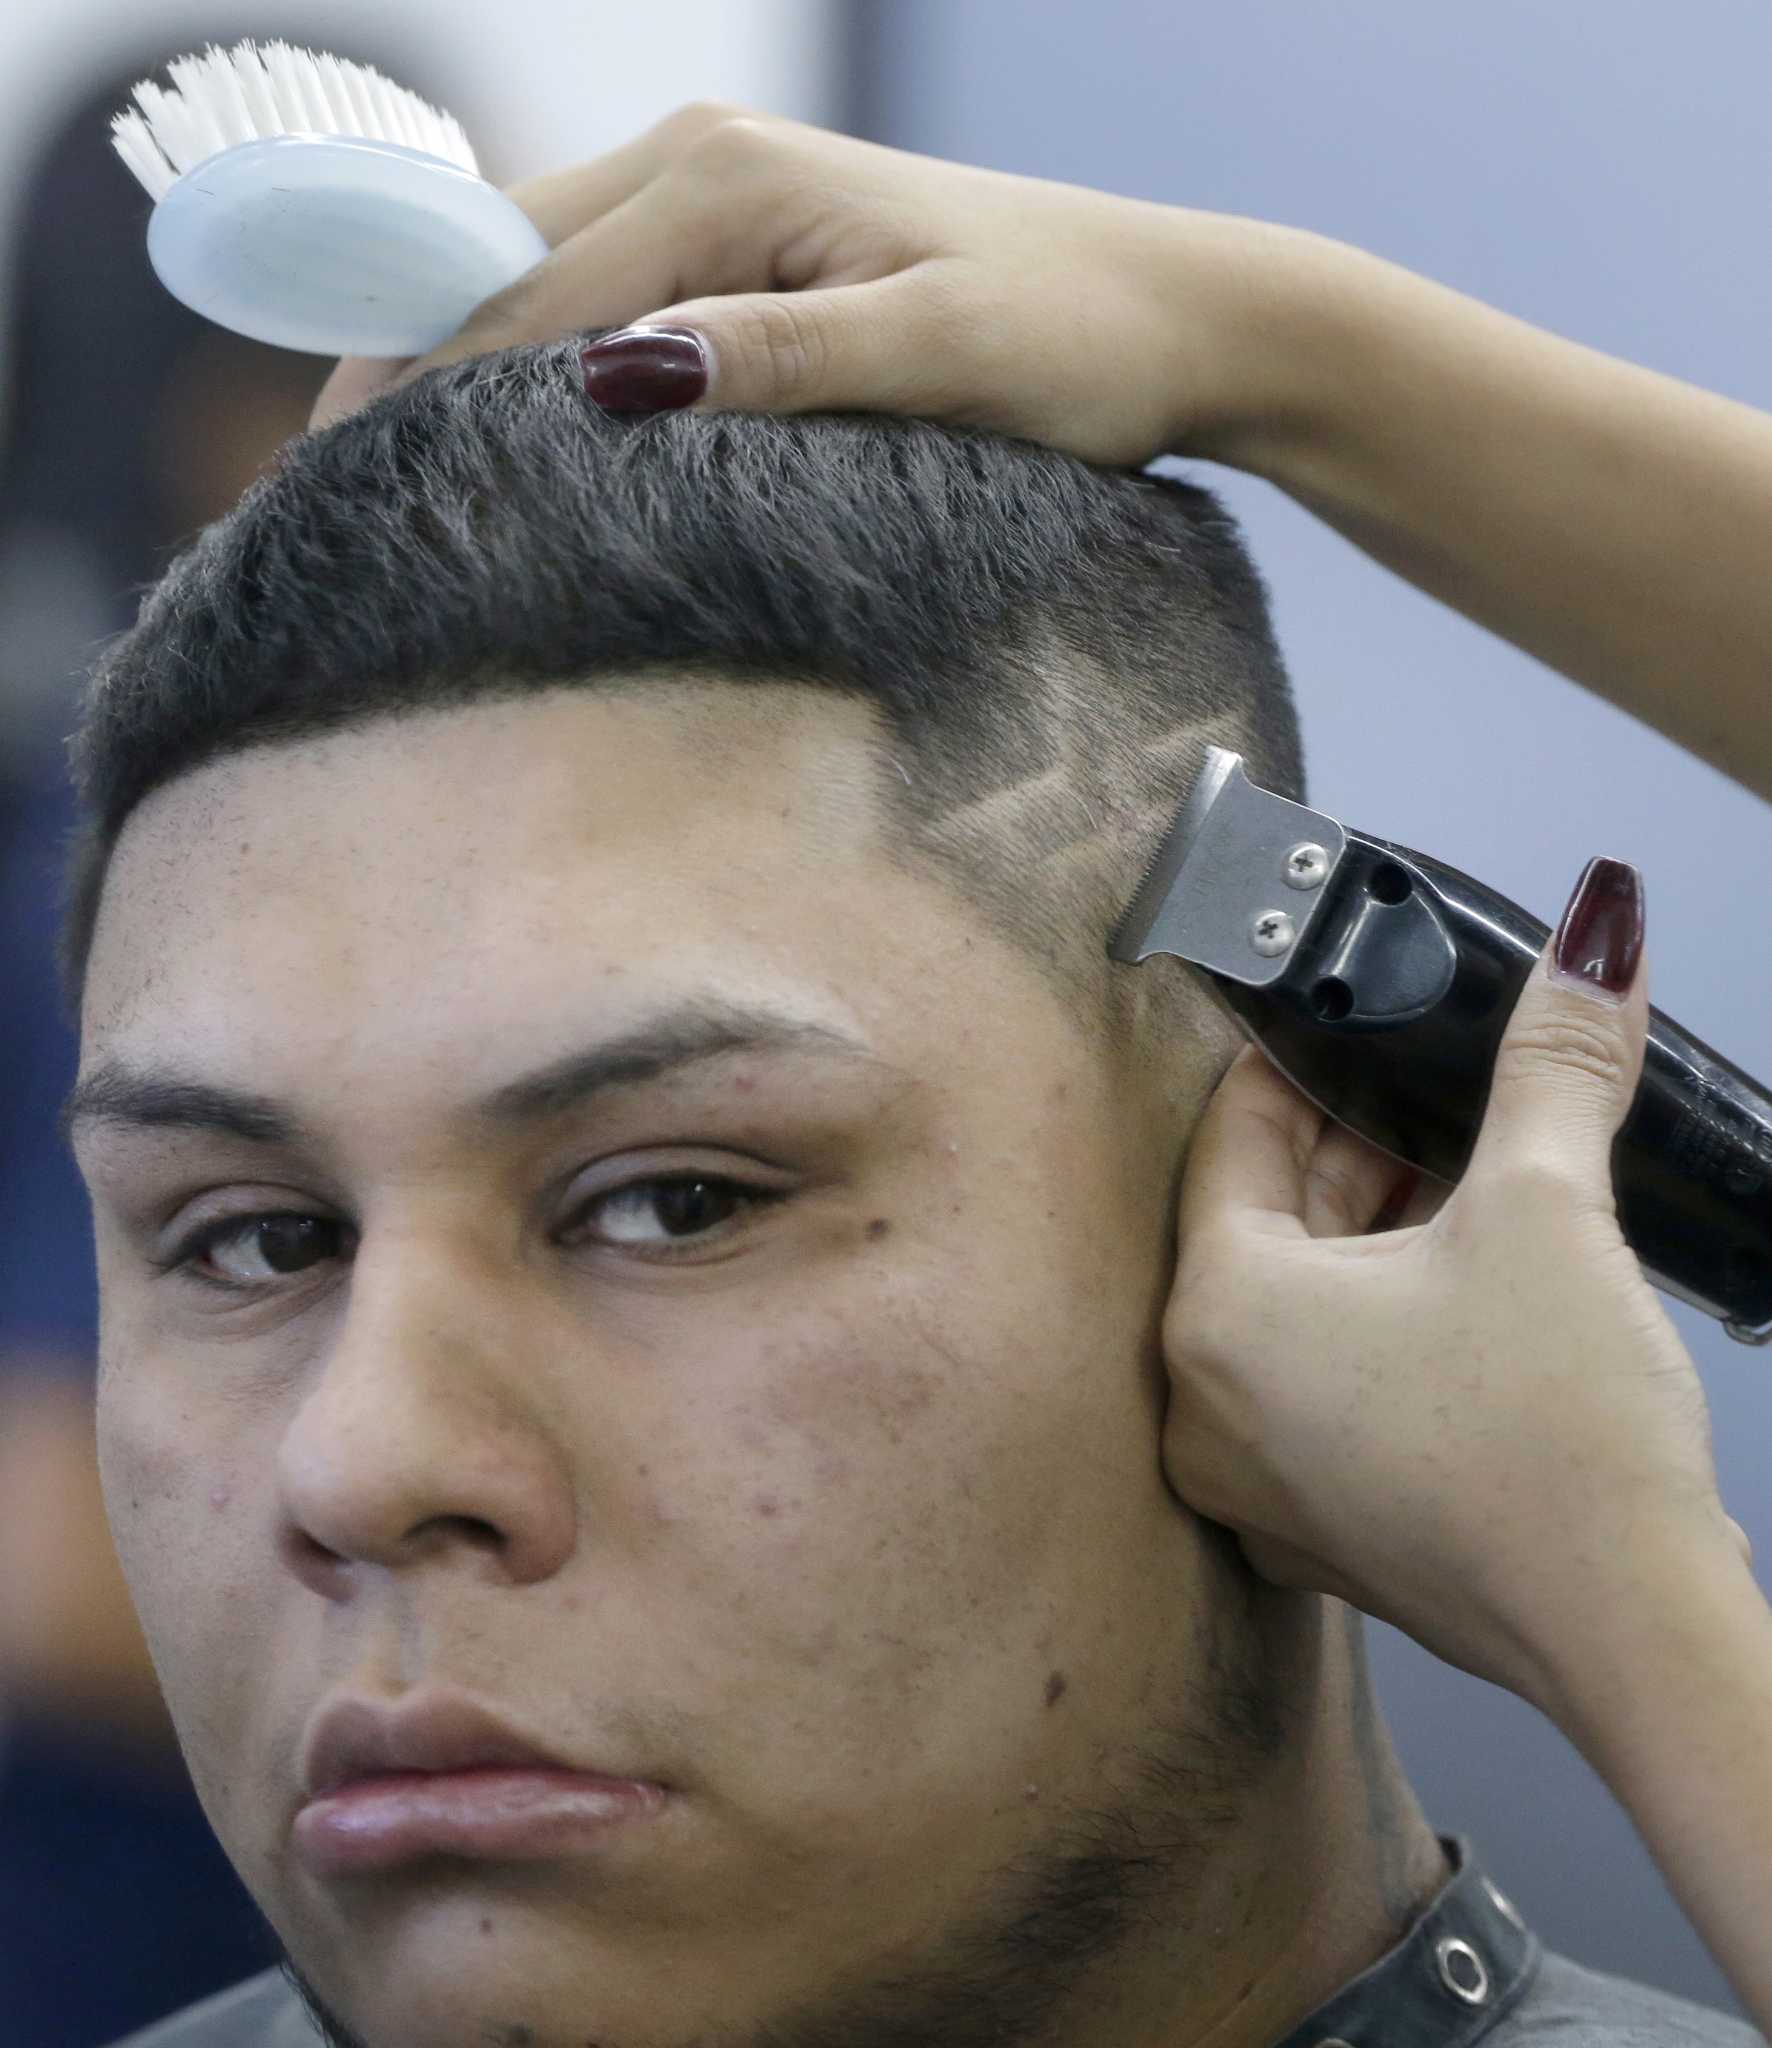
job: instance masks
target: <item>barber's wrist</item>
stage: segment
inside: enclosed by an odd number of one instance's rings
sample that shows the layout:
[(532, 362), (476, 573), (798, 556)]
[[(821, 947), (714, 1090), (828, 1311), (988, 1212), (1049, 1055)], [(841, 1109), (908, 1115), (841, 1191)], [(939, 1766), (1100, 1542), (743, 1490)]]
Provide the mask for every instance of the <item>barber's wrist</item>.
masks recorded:
[(1603, 1777), (1610, 1779), (1671, 1714), (1691, 1711), (1704, 1669), (1725, 1670), (1745, 1651), (1772, 1661), (1772, 1610), (1728, 1525), (1720, 1517), (1694, 1525), (1645, 1530), (1640, 1540), (1596, 1565), (1584, 1594), (1562, 1601), (1555, 1613), (1540, 1612), (1522, 1632), (1522, 1664), (1533, 1675), (1519, 1690), (1550, 1719)]
[(1373, 268), (1393, 269), (1354, 246), (1308, 230), (1257, 220), (1176, 210), (1175, 260), (1169, 271), (1179, 315), (1191, 325), (1203, 303), (1209, 308), (1213, 353), (1228, 373), (1220, 390), (1180, 389), (1169, 452), (1204, 458), (1257, 475), (1284, 488), (1308, 474), (1314, 482), (1325, 482), (1325, 465), (1362, 409), (1370, 372), (1361, 333), (1367, 302), (1375, 296)]

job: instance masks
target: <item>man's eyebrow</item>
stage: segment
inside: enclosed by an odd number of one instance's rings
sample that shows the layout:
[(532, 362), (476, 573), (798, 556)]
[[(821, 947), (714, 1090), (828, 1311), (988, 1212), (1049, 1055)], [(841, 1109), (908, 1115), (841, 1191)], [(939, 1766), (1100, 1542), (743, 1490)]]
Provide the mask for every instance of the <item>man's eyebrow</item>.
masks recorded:
[[(583, 1048), (502, 1085), (463, 1111), (464, 1123), (497, 1130), (531, 1124), (584, 1105), (603, 1091), (656, 1078), (695, 1063), (733, 1054), (800, 1052), (875, 1061), (879, 1058), (863, 1041), (822, 1022), (766, 1008), (702, 1001), (658, 1013), (617, 1036)], [(213, 1132), (256, 1144), (318, 1149), (314, 1135), (288, 1105), (267, 1095), (208, 1083), (173, 1068), (143, 1069), (122, 1060), (102, 1061), (76, 1083), (59, 1111), (57, 1129), (65, 1145), (82, 1124)]]

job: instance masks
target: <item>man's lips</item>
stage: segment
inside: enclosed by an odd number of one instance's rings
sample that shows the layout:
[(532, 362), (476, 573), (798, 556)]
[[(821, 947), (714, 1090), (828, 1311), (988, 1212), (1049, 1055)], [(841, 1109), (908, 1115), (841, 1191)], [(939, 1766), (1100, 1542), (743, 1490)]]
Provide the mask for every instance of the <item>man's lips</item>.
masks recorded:
[(318, 1876), (382, 1869), (423, 1856), (440, 1855), (487, 1859), (546, 1858), (590, 1850), (622, 1826), (656, 1814), (667, 1794), (656, 1784), (567, 1771), (494, 1767), (431, 1773), (400, 1773), (360, 1779), (303, 1807), (293, 1823), (292, 1841), (296, 1854)]
[(548, 1857), (590, 1848), (624, 1825), (655, 1815), (667, 1800), (664, 1785), (579, 1767), (459, 1695), (433, 1694), (396, 1710), (351, 1698), (331, 1704), (314, 1719), (303, 1747), (302, 1777), (307, 1800), (292, 1822), (292, 1845), (303, 1862), (320, 1875), (383, 1868), (424, 1855), (506, 1858)]

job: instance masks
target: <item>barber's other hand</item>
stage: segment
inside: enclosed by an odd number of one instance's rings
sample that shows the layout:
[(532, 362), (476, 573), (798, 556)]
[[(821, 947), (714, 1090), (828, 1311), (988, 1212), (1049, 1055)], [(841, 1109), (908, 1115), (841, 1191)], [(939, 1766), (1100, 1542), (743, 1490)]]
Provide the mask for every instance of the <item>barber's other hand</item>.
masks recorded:
[(1705, 1396), (1694, 1364), (1618, 1227), (1609, 1153), (1641, 1079), (1649, 1008), (1644, 965), (1620, 1008), (1547, 978), (1554, 936), (1523, 988), (1500, 1051), (1478, 1144), (1457, 1188), (1427, 1181), (1403, 1205), (1401, 1228), (1371, 1230), (1409, 1171), (1319, 1111), (1252, 1045), (1236, 1056), (1198, 1125), (1185, 1169), (1178, 1224), (1181, 1255), (1163, 1331), (1171, 1386), (1162, 1447), (1168, 1480), (1185, 1503), (1235, 1531), (1251, 1567), (1274, 1584), (1327, 1592), (1403, 1629), (1444, 1660), (1515, 1691), (1556, 1717), (1561, 1659), (1579, 1658), (1582, 1633), (1668, 1560), (1750, 1548), (1718, 1497)]
[[(420, 359), (344, 358), (321, 391), (310, 424), (323, 425), (390, 386), (457, 359), (604, 326), (693, 329), (706, 346), (705, 407), (784, 412), (870, 410), (918, 416), (1024, 436), (1102, 463), (1132, 466), (1180, 449), (1229, 461), (1278, 426), (1287, 409), (1293, 358), (1281, 305), (1303, 285), (1327, 291), (1356, 251), (1309, 232), (937, 161), (722, 105), (690, 105), (609, 155), (506, 188), (551, 244), (548, 258), (474, 311), (458, 335)], [(606, 346), (607, 398), (681, 404), (693, 381), (643, 382)]]

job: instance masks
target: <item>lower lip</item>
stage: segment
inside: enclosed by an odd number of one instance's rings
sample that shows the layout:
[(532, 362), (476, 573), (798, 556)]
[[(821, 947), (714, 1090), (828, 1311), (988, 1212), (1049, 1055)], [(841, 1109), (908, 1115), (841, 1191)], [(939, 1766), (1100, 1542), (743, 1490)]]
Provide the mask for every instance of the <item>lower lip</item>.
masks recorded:
[(615, 1830), (656, 1813), (666, 1798), (661, 1786), (554, 1769), (490, 1767), (444, 1772), (391, 1774), (359, 1780), (306, 1805), (296, 1816), (291, 1836), (297, 1856), (318, 1875), (378, 1870), (431, 1854), (490, 1859), (546, 1858), (590, 1849), (604, 1842)]

